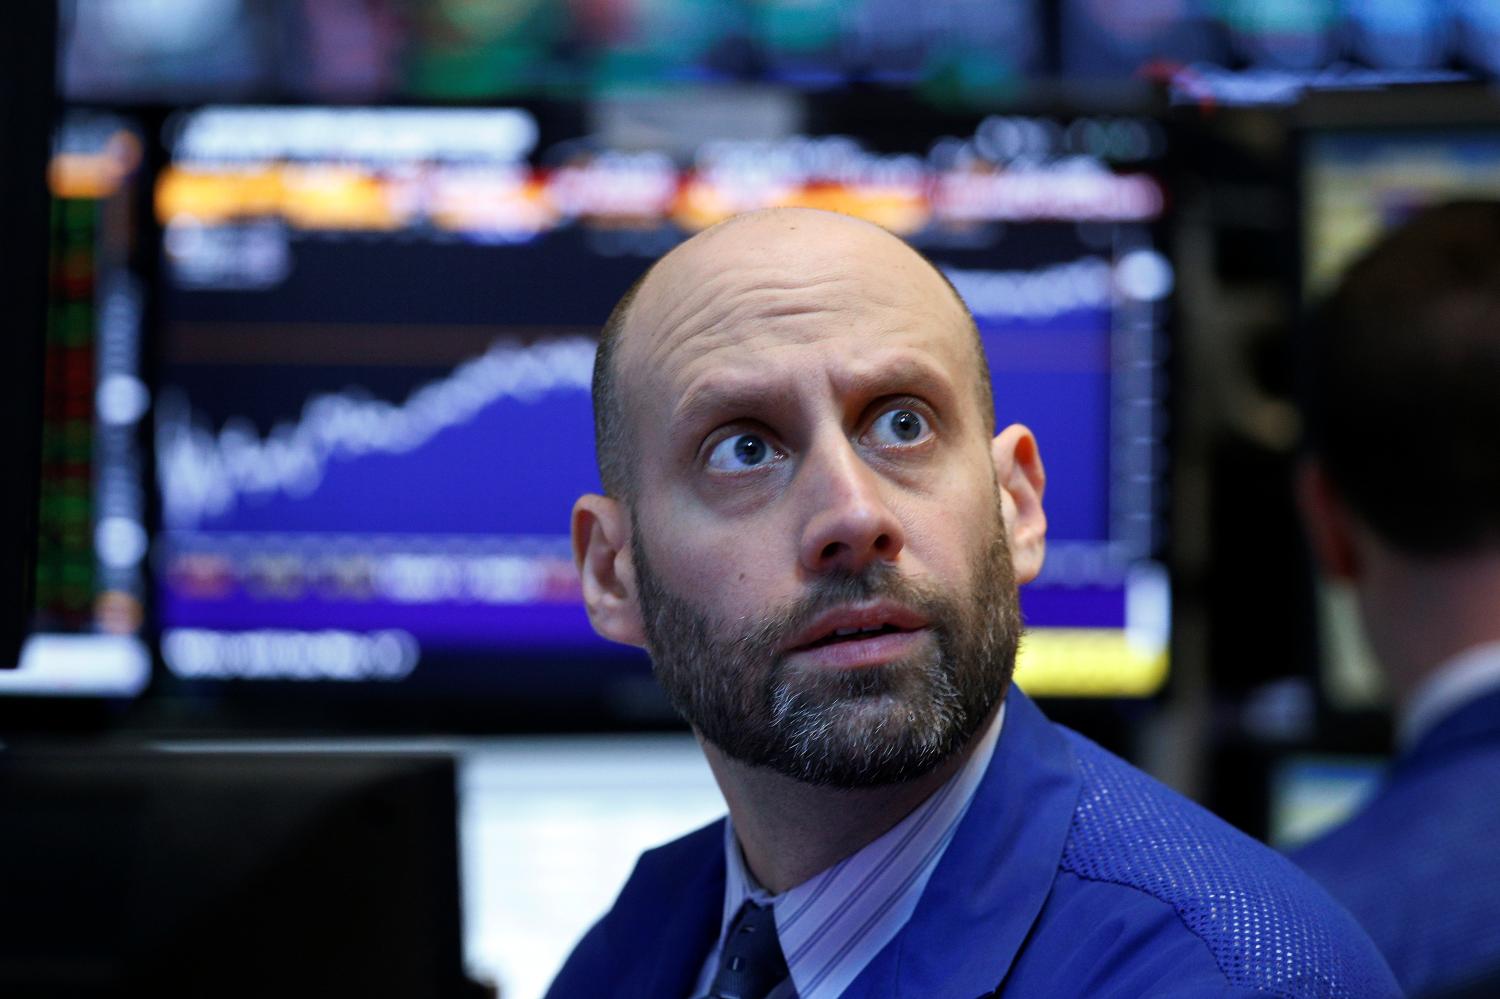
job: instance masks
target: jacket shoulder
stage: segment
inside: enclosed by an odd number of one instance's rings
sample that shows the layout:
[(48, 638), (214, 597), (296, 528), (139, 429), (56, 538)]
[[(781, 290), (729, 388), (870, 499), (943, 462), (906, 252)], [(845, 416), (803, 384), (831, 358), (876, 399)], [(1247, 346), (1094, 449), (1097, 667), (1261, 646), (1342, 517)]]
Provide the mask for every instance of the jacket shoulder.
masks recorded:
[(679, 879), (684, 864), (699, 865), (709, 859), (719, 857), (723, 851), (725, 819), (721, 818), (663, 845), (644, 851), (638, 859), (637, 863), (621, 894), (623, 900), (633, 885), (642, 888), (665, 879), (672, 881)]
[(612, 923), (622, 922), (634, 930), (639, 928), (636, 920), (639, 914), (682, 905), (684, 894), (696, 889), (695, 878), (687, 878), (688, 873), (703, 874), (706, 868), (717, 869), (721, 864), (723, 850), (724, 820), (720, 819), (668, 843), (643, 852), (612, 906), (596, 927), (609, 930)]
[(1360, 999), (1401, 994), (1382, 959), (1348, 914), (1286, 859), (1076, 733), (1067, 732), (1082, 782), (1060, 867), (1082, 879), (1132, 888), (1171, 908), (1186, 929), (1207, 947), (1228, 984), (1236, 988), (1292, 999)]
[(1351, 820), (1293, 853), (1290, 858), (1343, 903), (1369, 933), (1407, 989), (1414, 994), (1432, 992), (1478, 970), (1500, 965), (1500, 856), (1494, 849), (1495, 830), (1500, 829), (1500, 798), (1483, 791), (1500, 781), (1500, 746), (1467, 745), (1462, 752), (1424, 761), (1422, 766), (1399, 765), (1387, 784)]
[(724, 823), (721, 819), (674, 841), (643, 853), (610, 910), (592, 926), (570, 955), (547, 993), (548, 999), (650, 996), (653, 992), (685, 990), (715, 932), (723, 895), (723, 851)]

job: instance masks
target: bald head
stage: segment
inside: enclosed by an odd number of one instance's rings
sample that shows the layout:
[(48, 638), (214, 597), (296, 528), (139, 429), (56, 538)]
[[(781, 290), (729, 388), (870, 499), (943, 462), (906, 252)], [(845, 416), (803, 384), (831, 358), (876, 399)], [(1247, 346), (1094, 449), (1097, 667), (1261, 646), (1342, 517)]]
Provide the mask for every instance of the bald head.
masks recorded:
[(630, 496), (635, 440), (631, 399), (643, 375), (668, 359), (706, 355), (716, 344), (755, 328), (777, 323), (794, 337), (817, 338), (827, 327), (818, 320), (836, 318), (841, 303), (872, 297), (886, 299), (887, 312), (904, 324), (933, 328), (936, 334), (964, 337), (975, 359), (975, 393), (985, 425), (993, 432), (993, 406), (988, 370), (973, 320), (951, 283), (924, 257), (882, 228), (852, 217), (815, 209), (777, 208), (737, 215), (689, 239), (658, 260), (620, 299), (603, 328), (592, 380), (598, 462), (605, 490), (613, 496)]

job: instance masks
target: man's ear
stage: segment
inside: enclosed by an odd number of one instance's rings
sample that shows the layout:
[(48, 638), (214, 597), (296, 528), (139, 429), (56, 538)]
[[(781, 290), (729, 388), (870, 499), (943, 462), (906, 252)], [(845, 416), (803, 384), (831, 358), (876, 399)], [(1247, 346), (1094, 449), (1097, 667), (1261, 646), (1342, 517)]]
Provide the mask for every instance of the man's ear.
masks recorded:
[(1046, 477), (1036, 440), (1029, 429), (1019, 424), (1013, 424), (1002, 431), (991, 443), (991, 453), (1000, 494), (1016, 580), (1019, 584), (1029, 582), (1039, 574), (1045, 557), (1046, 518), (1042, 503)]
[(1336, 580), (1353, 581), (1360, 575), (1361, 564), (1355, 519), (1352, 512), (1328, 476), (1324, 466), (1314, 458), (1303, 458), (1297, 467), (1295, 482), (1296, 499), (1310, 546), (1323, 573)]
[(577, 500), (572, 511), (571, 528), (573, 555), (580, 575), (584, 600), (591, 625), (603, 637), (624, 644), (645, 647), (645, 635), (637, 588), (630, 538), (631, 523), (628, 511), (619, 500), (596, 494), (585, 494)]

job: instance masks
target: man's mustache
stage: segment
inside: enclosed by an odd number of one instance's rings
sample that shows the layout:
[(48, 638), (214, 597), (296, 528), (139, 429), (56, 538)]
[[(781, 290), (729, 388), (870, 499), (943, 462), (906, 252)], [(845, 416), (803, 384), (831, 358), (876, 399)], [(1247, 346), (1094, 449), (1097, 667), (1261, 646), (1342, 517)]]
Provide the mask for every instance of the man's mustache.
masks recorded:
[(808, 592), (793, 602), (760, 617), (758, 624), (738, 641), (742, 649), (760, 651), (779, 648), (786, 638), (803, 630), (820, 614), (849, 605), (877, 599), (887, 599), (924, 613), (936, 626), (943, 620), (946, 603), (935, 589), (905, 578), (895, 565), (877, 561), (859, 573), (837, 570), (818, 577), (808, 584)]

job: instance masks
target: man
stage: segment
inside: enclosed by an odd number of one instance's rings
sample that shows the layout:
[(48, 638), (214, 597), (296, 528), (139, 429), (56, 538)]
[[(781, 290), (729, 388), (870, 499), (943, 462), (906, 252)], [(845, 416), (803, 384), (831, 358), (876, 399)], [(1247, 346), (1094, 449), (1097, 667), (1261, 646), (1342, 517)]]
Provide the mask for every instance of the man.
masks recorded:
[(1500, 203), (1447, 204), (1416, 216), (1353, 266), (1315, 320), (1307, 397), (1308, 453), (1298, 487), (1314, 550), (1327, 574), (1352, 584), (1373, 649), (1399, 711), (1399, 755), (1382, 790), (1358, 817), (1295, 857), (1363, 922), (1405, 988), (1415, 995), (1463, 985), (1469, 977), (1500, 969), (1500, 856), (1493, 843), (1500, 826), (1500, 607)]
[(1340, 911), (1289, 865), (1085, 740), (1051, 725), (1009, 681), (1020, 630), (1016, 585), (1037, 575), (1044, 555), (1043, 468), (1032, 433), (1017, 424), (995, 435), (987, 370), (971, 317), (941, 275), (900, 240), (865, 222), (813, 210), (771, 210), (729, 220), (668, 253), (616, 309), (603, 335), (595, 372), (596, 427), (605, 496), (583, 496), (573, 512), (574, 545), (592, 625), (605, 637), (646, 647), (669, 697), (694, 727), (731, 817), (644, 856), (611, 912), (583, 939), (552, 987), (551, 996), (727, 997), (1226, 996), (1390, 996), (1397, 992), (1377, 954)]

